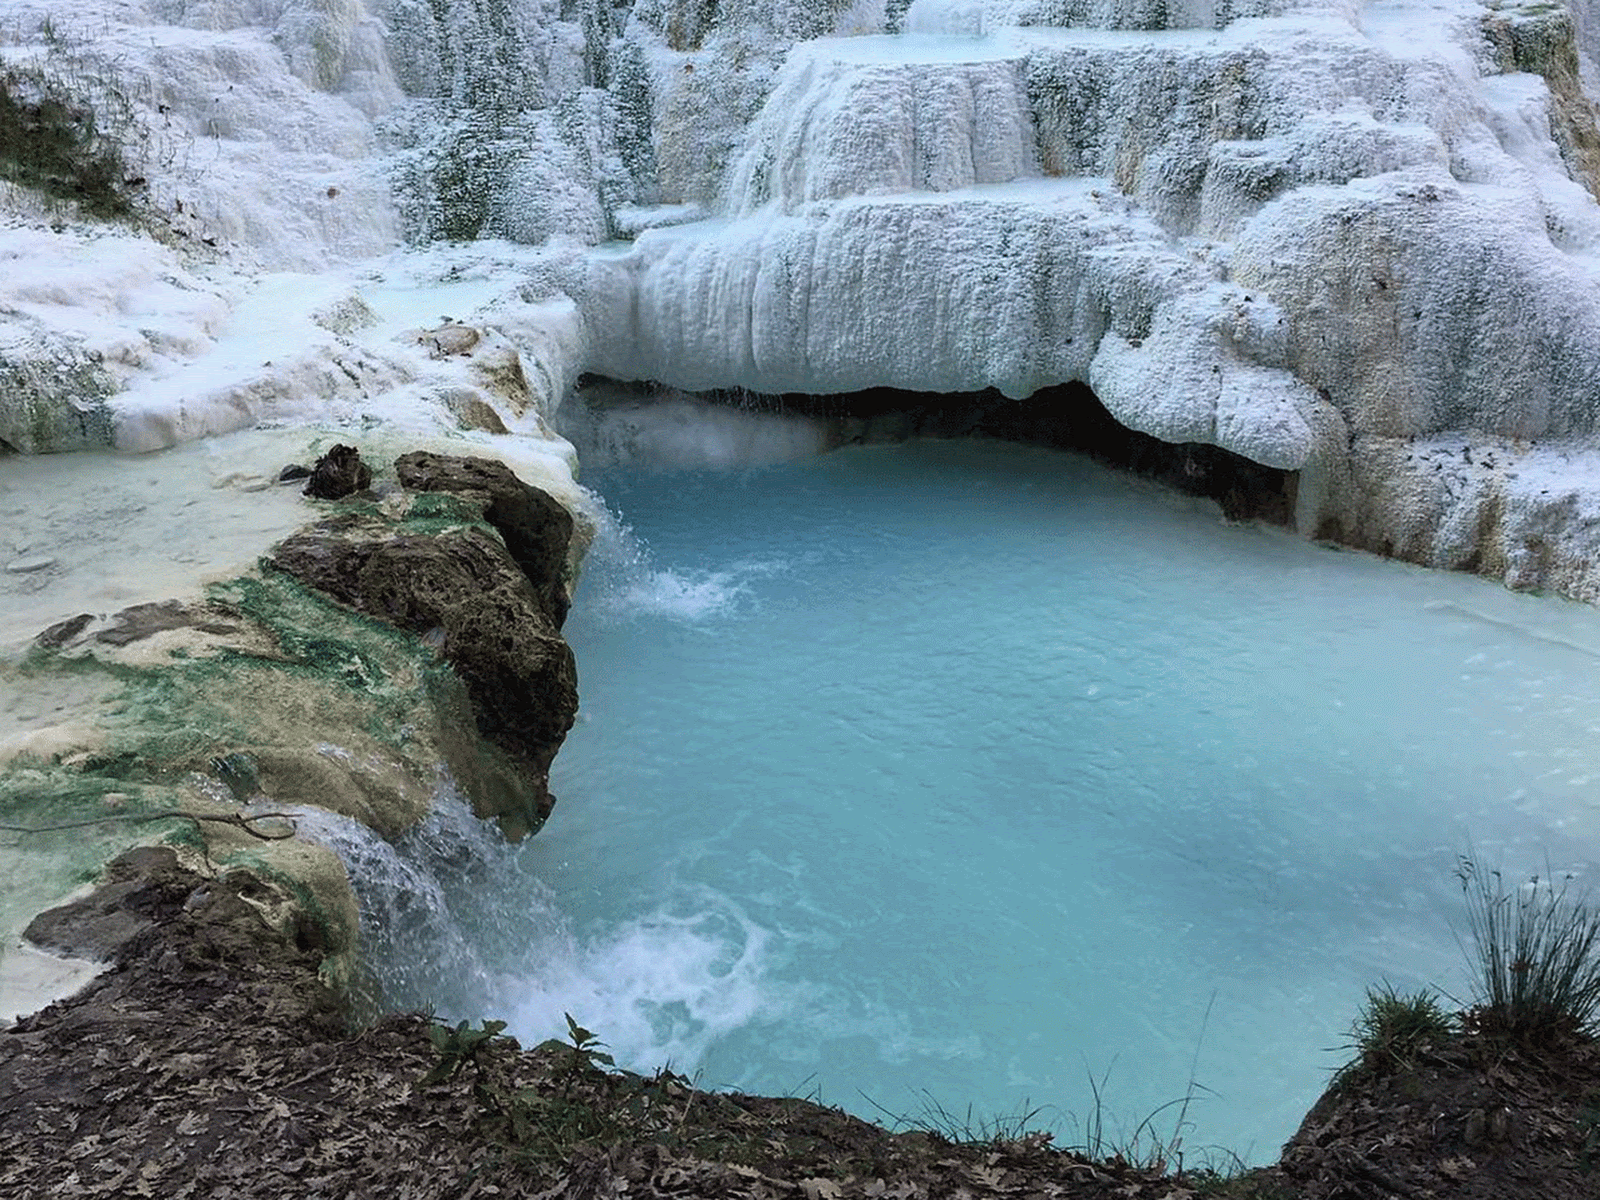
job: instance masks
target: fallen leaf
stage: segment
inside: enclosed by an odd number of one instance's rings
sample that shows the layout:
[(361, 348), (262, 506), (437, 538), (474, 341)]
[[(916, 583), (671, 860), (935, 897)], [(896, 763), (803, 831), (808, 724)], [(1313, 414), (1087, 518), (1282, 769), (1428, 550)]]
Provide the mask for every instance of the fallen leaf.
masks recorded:
[(999, 1168), (992, 1165), (970, 1167), (969, 1173), (970, 1177), (983, 1186), (992, 1189), (998, 1189), (1002, 1184), (1006, 1172), (1003, 1168)]

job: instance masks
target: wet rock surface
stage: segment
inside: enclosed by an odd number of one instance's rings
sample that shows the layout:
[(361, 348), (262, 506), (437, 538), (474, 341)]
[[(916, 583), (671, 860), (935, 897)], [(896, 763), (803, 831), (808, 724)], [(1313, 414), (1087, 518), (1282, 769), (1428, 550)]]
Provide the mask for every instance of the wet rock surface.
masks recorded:
[(226, 635), (240, 633), (242, 622), (223, 606), (215, 604), (187, 604), (176, 601), (165, 601), (132, 606), (113, 615), (106, 627), (94, 634), (97, 641), (114, 646), (126, 646), (161, 633), (194, 628), (203, 633)]
[(329, 500), (340, 499), (369, 488), (373, 479), (371, 469), (361, 461), (358, 448), (346, 445), (335, 445), (314, 464), (303, 490), (305, 495), (315, 498)]
[(447, 492), (471, 498), (482, 504), (483, 517), (503, 536), (508, 552), (531, 584), (551, 621), (560, 628), (570, 607), (566, 565), (575, 523), (566, 508), (544, 491), (522, 482), (501, 462), (480, 458), (448, 456), (419, 451), (399, 457), (395, 464), (398, 479), (406, 489), (419, 492)]
[(465, 685), (479, 734), (509, 756), (529, 780), (534, 799), (525, 807), (472, 797), (480, 812), (499, 816), (508, 835), (519, 836), (545, 819), (554, 803), (547, 786), (549, 767), (574, 718), (578, 704), (575, 661), (558, 628), (569, 606), (565, 575), (572, 520), (564, 508), (540, 490), (524, 485), (500, 463), (415, 453), (396, 463), (401, 482), (411, 491), (449, 495), (405, 526), (377, 512), (342, 513), (284, 540), (267, 560), (271, 567), (349, 607), (414, 634), (439, 651)]

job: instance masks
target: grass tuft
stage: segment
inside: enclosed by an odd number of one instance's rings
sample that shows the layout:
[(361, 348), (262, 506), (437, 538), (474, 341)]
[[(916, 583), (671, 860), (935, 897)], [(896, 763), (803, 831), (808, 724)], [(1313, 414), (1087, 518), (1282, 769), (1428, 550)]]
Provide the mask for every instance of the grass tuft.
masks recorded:
[(1184, 1094), (1156, 1107), (1141, 1120), (1131, 1134), (1119, 1138), (1108, 1133), (1105, 1127), (1104, 1093), (1110, 1069), (1098, 1079), (1088, 1076), (1094, 1104), (1084, 1125), (1084, 1155), (1090, 1159), (1158, 1174), (1184, 1175), (1185, 1139), (1194, 1126), (1188, 1114), (1195, 1101), (1214, 1094), (1191, 1075)]
[(1474, 972), (1474, 1004), (1462, 1017), (1468, 1030), (1521, 1045), (1550, 1044), (1567, 1038), (1595, 1036), (1600, 1004), (1600, 919), (1586, 895), (1572, 895), (1570, 874), (1559, 878), (1534, 876), (1519, 886), (1508, 888), (1499, 870), (1485, 870), (1469, 854), (1459, 859), (1457, 871), (1466, 901), (1472, 945), (1468, 952)]
[(1424, 990), (1408, 995), (1399, 994), (1390, 983), (1368, 989), (1366, 999), (1352, 1027), (1352, 1040), (1348, 1048), (1356, 1050), (1358, 1056), (1339, 1073), (1342, 1078), (1361, 1071), (1377, 1074), (1408, 1070), (1430, 1049), (1442, 1045), (1456, 1030), (1456, 1019), (1440, 1003), (1436, 993)]
[(958, 1145), (985, 1145), (1008, 1148), (1020, 1145), (1047, 1146), (1053, 1139), (1053, 1133), (1035, 1128), (1037, 1120), (1044, 1110), (1030, 1105), (1025, 1101), (1015, 1112), (988, 1117), (977, 1115), (969, 1104), (964, 1113), (952, 1113), (928, 1091), (922, 1090), (923, 1102), (919, 1113), (915, 1115), (893, 1112), (862, 1092), (861, 1096), (889, 1122), (886, 1126), (891, 1132), (922, 1132)]

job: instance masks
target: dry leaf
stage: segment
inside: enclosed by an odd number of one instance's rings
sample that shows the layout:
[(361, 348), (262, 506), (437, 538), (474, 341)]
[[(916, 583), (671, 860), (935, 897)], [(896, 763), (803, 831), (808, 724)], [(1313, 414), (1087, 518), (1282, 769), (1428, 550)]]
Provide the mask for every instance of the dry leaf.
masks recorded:
[(1004, 1180), (1005, 1172), (1003, 1168), (998, 1168), (992, 1165), (974, 1166), (969, 1171), (969, 1176), (975, 1181), (982, 1185), (991, 1189), (998, 1189)]
[(177, 1127), (176, 1132), (183, 1136), (193, 1136), (203, 1130), (206, 1125), (206, 1120), (198, 1111), (190, 1111), (183, 1118)]

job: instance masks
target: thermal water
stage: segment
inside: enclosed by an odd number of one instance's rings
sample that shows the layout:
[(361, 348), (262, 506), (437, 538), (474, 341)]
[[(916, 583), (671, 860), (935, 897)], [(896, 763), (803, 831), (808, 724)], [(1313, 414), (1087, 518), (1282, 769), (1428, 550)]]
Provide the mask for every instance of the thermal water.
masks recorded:
[(1590, 874), (1600, 840), (1600, 616), (1591, 609), (1315, 545), (1278, 529), (1225, 523), (1214, 508), (1057, 452), (988, 442), (918, 442), (716, 470), (610, 466), (587, 480), (627, 527), (598, 542), (566, 631), (580, 661), (582, 710), (552, 776), (560, 802), (542, 833), (519, 848), (499, 848), (449, 807), (402, 852), (432, 862), (438, 893), (409, 901), (451, 953), (392, 936), (377, 956), (398, 1002), (432, 1000), (448, 1015), (504, 1017), (524, 1040), (560, 1035), (568, 1011), (636, 1069), (668, 1063), (710, 1086), (816, 1097), (867, 1116), (981, 1124), (1026, 1113), (1070, 1144), (1098, 1117), (1110, 1138), (1182, 1135), (1191, 1157), (1218, 1146), (1252, 1161), (1271, 1160), (1339, 1063), (1367, 987), (1436, 984), (1468, 1000), (1457, 863), (1466, 851), (1507, 870)]

